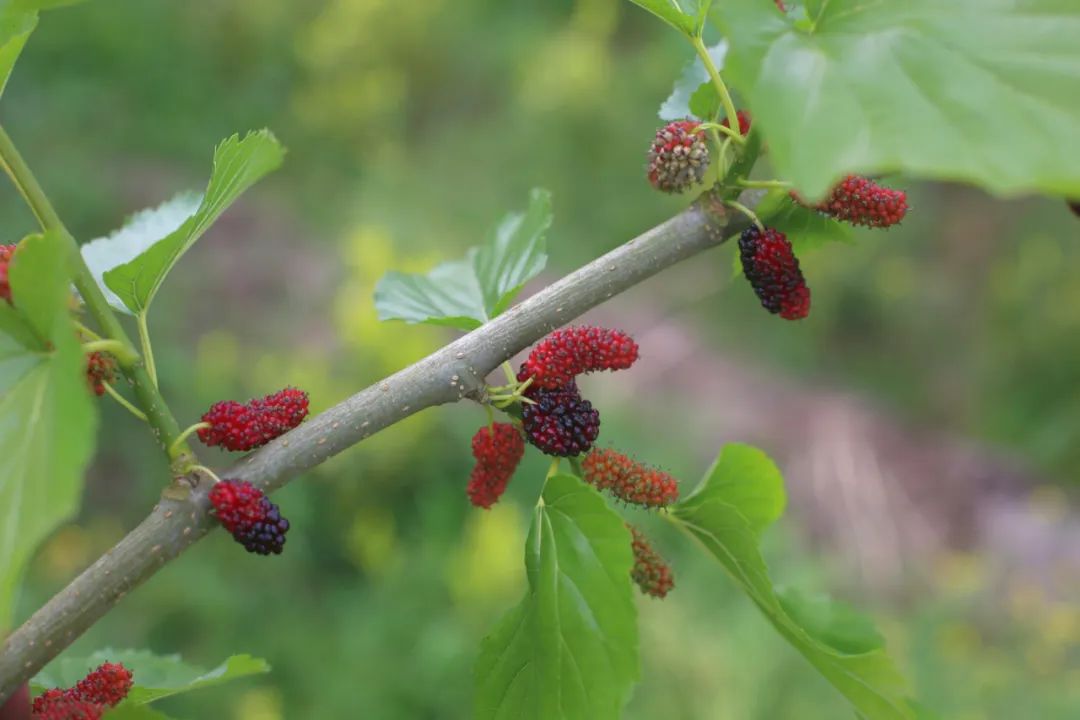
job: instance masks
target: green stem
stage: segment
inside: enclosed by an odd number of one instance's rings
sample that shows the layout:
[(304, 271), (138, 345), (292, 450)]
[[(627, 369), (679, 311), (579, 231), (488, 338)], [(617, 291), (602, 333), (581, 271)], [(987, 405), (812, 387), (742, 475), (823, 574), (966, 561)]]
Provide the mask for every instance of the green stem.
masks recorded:
[(709, 122), (705, 123), (701, 123), (698, 127), (699, 130), (707, 130), (722, 133), (736, 142), (740, 144), (745, 144), (745, 139), (738, 131), (719, 123)]
[(778, 180), (749, 180), (740, 178), (736, 181), (740, 187), (752, 189), (788, 189), (792, 187), (792, 184), (786, 181)]
[(508, 361), (504, 361), (501, 366), (510, 385), (517, 386), (518, 382), (516, 375)]
[(580, 456), (574, 456), (569, 458), (570, 465), (577, 477), (584, 479), (585, 476)]
[(170, 445), (168, 449), (169, 459), (174, 461), (179, 458), (183, 450), (186, 446), (185, 443), (188, 438), (199, 430), (211, 427), (211, 424), (207, 422), (202, 422), (191, 425), (180, 433), (180, 434)]
[(133, 405), (117, 391), (107, 382), (102, 382), (105, 389), (113, 399), (139, 419), (145, 422), (147, 421), (147, 415)]
[(147, 312), (144, 308), (137, 316), (137, 325), (139, 338), (142, 351), (142, 355), (145, 361), (146, 369), (150, 379), (154, 386), (157, 387), (158, 383), (156, 368), (149, 333), (147, 318)]
[(73, 323), (78, 331), (92, 340), (102, 340), (101, 336), (78, 320), (73, 320)]
[(727, 118), (735, 137), (741, 137), (741, 132), (739, 131), (737, 113), (731, 96), (703, 41), (700, 37), (694, 37), (692, 42), (721, 99)]
[[(0, 162), (44, 229), (57, 233), (65, 240), (74, 274), (73, 281), (87, 308), (105, 337), (119, 341), (129, 349), (131, 354), (138, 355), (129, 337), (108, 303), (101, 289), (83, 259), (76, 242), (61, 221), (32, 172), (21, 157), (4, 128), (0, 125)], [(150, 376), (143, 361), (139, 360), (130, 366), (121, 368), (133, 387), (137, 400), (162, 447), (166, 449), (173, 445), (180, 433), (179, 426)], [(180, 455), (194, 457), (187, 445), (180, 443)]]
[(552, 460), (547, 473), (546, 478), (550, 478), (558, 473), (560, 466), (561, 458), (555, 456)]
[(139, 357), (120, 341), (112, 339), (98, 339), (86, 342), (82, 344), (83, 351), (87, 353), (100, 352), (105, 352), (113, 355), (122, 366), (129, 366), (138, 361)]
[(755, 223), (754, 224), (762, 231), (765, 230), (764, 226), (754, 211), (735, 200), (728, 200), (725, 204), (739, 211)]

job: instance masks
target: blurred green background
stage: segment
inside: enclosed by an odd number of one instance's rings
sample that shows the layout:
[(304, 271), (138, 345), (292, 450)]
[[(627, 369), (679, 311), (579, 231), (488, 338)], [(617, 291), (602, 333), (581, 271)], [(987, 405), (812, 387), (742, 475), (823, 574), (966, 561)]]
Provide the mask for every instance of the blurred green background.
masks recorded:
[[(656, 109), (690, 55), (677, 36), (623, 0), (467, 0), (402, 3), (380, 0), (97, 1), (44, 16), (7, 87), (0, 114), (70, 227), (82, 241), (109, 233), (129, 213), (205, 183), (213, 145), (233, 132), (269, 126), (290, 149), (285, 166), (229, 212), (173, 275), (151, 314), (163, 387), (182, 422), (192, 422), (214, 399), (259, 396), (291, 383), (310, 390), (315, 412), (433, 350), (453, 336), (441, 330), (377, 323), (371, 299), (374, 284), (386, 269), (421, 271), (477, 242), (503, 212), (523, 207), (529, 187), (549, 187), (556, 203), (547, 281), (636, 235), (687, 202), (655, 193), (643, 179), (644, 151), (658, 123)], [(804, 323), (786, 324), (762, 312), (742, 279), (731, 277), (731, 248), (709, 252), (612, 301), (592, 317), (636, 332), (645, 358), (629, 374), (585, 381), (604, 418), (603, 438), (694, 483), (724, 441), (754, 441), (776, 457), (789, 475), (790, 514), (767, 542), (775, 578), (837, 593), (876, 617), (924, 702), (949, 718), (1080, 718), (1080, 532), (1075, 494), (1080, 440), (1080, 225), (1057, 199), (993, 200), (972, 189), (899, 183), (910, 189), (913, 210), (902, 228), (822, 250), (802, 260), (814, 293), (814, 313)], [(294, 525), (284, 557), (255, 562), (218, 532), (157, 575), (76, 644), (73, 654), (105, 646), (146, 647), (210, 667), (234, 651), (266, 657), (275, 669), (268, 677), (165, 702), (162, 707), (179, 718), (464, 718), (470, 715), (471, 667), (479, 639), (523, 591), (522, 549), (528, 514), (547, 464), (532, 456), (494, 511), (474, 511), (465, 500), (469, 438), (485, 414), (465, 405), (424, 412), (347, 452), (275, 496)], [(840, 699), (774, 632), (710, 561), (653, 517), (644, 518), (675, 567), (678, 589), (663, 602), (641, 600), (643, 680), (627, 713), (629, 718), (826, 720), (851, 715)], [(82, 514), (43, 547), (20, 602), (21, 618), (123, 535), (150, 507), (167, 475), (143, 427), (105, 401), (105, 420)], [(0, 191), (3, 242), (13, 242), (34, 226), (13, 190)]]

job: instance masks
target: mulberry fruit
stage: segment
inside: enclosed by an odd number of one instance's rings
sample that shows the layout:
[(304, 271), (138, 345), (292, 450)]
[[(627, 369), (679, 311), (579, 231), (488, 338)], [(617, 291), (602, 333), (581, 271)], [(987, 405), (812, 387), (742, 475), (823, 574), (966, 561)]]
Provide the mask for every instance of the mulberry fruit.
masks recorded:
[(872, 227), (888, 227), (900, 223), (908, 210), (905, 192), (884, 187), (865, 177), (849, 175), (831, 191), (829, 197), (814, 207), (821, 212), (852, 225)]
[(613, 449), (600, 450), (595, 449), (582, 460), (583, 479), (598, 489), (607, 491), (624, 502), (649, 507), (664, 507), (678, 500), (678, 482), (670, 474), (640, 463)]
[[(523, 424), (527, 440), (545, 454), (565, 457), (578, 455), (589, 450), (599, 433), (600, 419), (599, 412), (593, 408), (590, 402), (582, 398), (575, 382), (571, 381), (564, 386), (552, 389), (530, 386), (524, 396), (533, 403), (525, 403), (522, 412)], [(526, 374), (523, 367), (519, 378)]]
[(92, 391), (100, 398), (106, 391), (105, 384), (115, 381), (117, 365), (112, 355), (101, 352), (92, 352), (87, 355), (87, 381)]
[(79, 697), (87, 701), (110, 707), (117, 705), (126, 698), (133, 685), (133, 673), (120, 663), (104, 663), (90, 673), (76, 685), (73, 692)]
[(48, 690), (34, 700), (32, 709), (35, 720), (99, 720), (107, 708), (114, 707), (127, 697), (133, 685), (133, 677), (132, 672), (119, 663), (104, 663), (90, 673), (73, 688), (65, 690), (57, 689)]
[(685, 120), (672, 122), (658, 130), (648, 153), (648, 179), (655, 188), (664, 192), (673, 193), (683, 192), (702, 180), (709, 165), (710, 158), (706, 135), (698, 129), (700, 124), (696, 121)]
[(215, 404), (202, 416), (202, 421), (210, 426), (198, 429), (198, 436), (203, 443), (209, 446), (220, 446), (233, 451), (246, 451), (262, 446), (299, 425), (308, 414), (308, 393), (289, 387), (263, 398), (252, 400), (245, 404), (234, 401), (222, 401)]
[(523, 375), (519, 373), (519, 381), (533, 376), (535, 386), (552, 389), (564, 386), (580, 374), (603, 370), (617, 370), (629, 368), (638, 358), (638, 344), (626, 334), (620, 331), (590, 326), (575, 326), (554, 331), (535, 346), (523, 366)]
[(12, 257), (16, 248), (15, 244), (4, 244), (0, 246), (0, 296), (10, 304), (12, 300), (8, 274), (9, 266)]
[(58, 690), (50, 690), (34, 700), (32, 720), (100, 720), (103, 715), (105, 708), (95, 703), (88, 702)]
[(505, 422), (479, 428), (472, 440), (472, 451), (476, 464), (472, 470), (467, 488), (467, 493), (473, 505), (487, 509), (496, 502), (506, 489), (507, 485), (524, 454), (524, 440), (516, 427)]
[(767, 228), (763, 231), (756, 226), (752, 226), (741, 234), (739, 241), (740, 256), (744, 273), (753, 288), (763, 307), (773, 314), (779, 314), (783, 319), (794, 320), (805, 318), (810, 311), (810, 293), (790, 243), (784, 234), (772, 228)]
[(632, 534), (632, 548), (634, 560), (634, 566), (631, 572), (631, 577), (643, 593), (659, 599), (664, 598), (674, 587), (673, 574), (670, 567), (662, 557), (651, 545), (640, 530), (631, 525), (627, 524)]
[(249, 481), (224, 480), (214, 485), (209, 494), (209, 498), (223, 527), (249, 552), (264, 555), (281, 553), (286, 540), (285, 536), (290, 526), (289, 521), (281, 516), (278, 506), (270, 501), (260, 489), (254, 487)]
[[(739, 133), (744, 136), (749, 133), (751, 126), (751, 117), (748, 111), (742, 110), (738, 110), (736, 114), (739, 125)], [(725, 127), (730, 127), (729, 119), (725, 118), (720, 124)]]

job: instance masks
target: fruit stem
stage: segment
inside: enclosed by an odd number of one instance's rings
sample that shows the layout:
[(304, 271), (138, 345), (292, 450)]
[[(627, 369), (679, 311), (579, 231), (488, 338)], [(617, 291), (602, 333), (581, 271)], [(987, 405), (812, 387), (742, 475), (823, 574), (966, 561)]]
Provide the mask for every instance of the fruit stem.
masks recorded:
[(755, 212), (744, 205), (735, 200), (727, 200), (725, 204), (739, 211), (755, 223), (754, 224), (764, 233), (765, 228)]
[[(56, 233), (66, 242), (68, 258), (57, 258), (58, 262), (69, 262), (73, 275), (72, 280), (88, 310), (105, 337), (114, 339), (124, 344), (135, 354), (134, 346), (85, 262), (74, 238), (63, 224), (29, 167), (2, 126), (0, 126), (0, 164), (10, 177), (44, 230)], [(169, 448), (179, 433), (179, 427), (168, 406), (150, 377), (143, 358), (129, 366), (121, 368), (131, 383), (138, 401), (163, 448)], [(184, 445), (182, 450), (191, 453)]]
[(78, 331), (92, 340), (102, 340), (101, 336), (97, 333), (76, 319), (72, 321)]
[(144, 422), (147, 422), (147, 416), (132, 404), (117, 391), (110, 383), (103, 381), (102, 385), (112, 398), (137, 418)]
[(779, 180), (752, 180), (740, 178), (735, 182), (741, 187), (751, 189), (788, 189), (793, 186), (790, 182)]
[(493, 428), (494, 424), (494, 412), (489, 404), (484, 406), (487, 412), (488, 420), (488, 424), (489, 434), (493, 436), (494, 430)]
[(516, 386), (518, 382), (517, 378), (509, 361), (504, 361), (501, 366), (508, 381), (511, 386)]
[(211, 423), (207, 422), (200, 422), (194, 424), (183, 430), (168, 448), (168, 453), (170, 461), (175, 461), (182, 453), (183, 445), (188, 438), (199, 430), (212, 427)]
[(703, 64), (719, 94), (727, 118), (734, 137), (739, 138), (741, 145), (742, 139), (738, 124), (737, 113), (732, 98), (701, 37), (695, 37), (691, 41)]
[(553, 476), (558, 473), (560, 466), (561, 458), (557, 457), (554, 457), (551, 462), (550, 466), (545, 479), (549, 479)]
[(569, 458), (569, 462), (574, 472), (580, 479), (584, 480), (584, 472), (580, 456), (574, 456)]
[(157, 375), (149, 333), (147, 318), (147, 312), (145, 308), (137, 316), (137, 324), (139, 337), (147, 372), (155, 388), (158, 386)]
[(110, 339), (97, 339), (83, 343), (82, 348), (85, 353), (102, 352), (106, 352), (114, 356), (121, 365), (129, 367), (138, 360), (138, 355), (132, 352), (128, 347), (118, 340)]
[(190, 473), (192, 471), (200, 471), (208, 475), (212, 479), (214, 480), (215, 484), (223, 482), (216, 473), (206, 466), (196, 463), (188, 466), (184, 474)]
[(743, 145), (747, 141), (738, 131), (719, 123), (711, 122), (705, 122), (698, 125), (698, 130), (707, 130), (722, 133), (736, 142)]

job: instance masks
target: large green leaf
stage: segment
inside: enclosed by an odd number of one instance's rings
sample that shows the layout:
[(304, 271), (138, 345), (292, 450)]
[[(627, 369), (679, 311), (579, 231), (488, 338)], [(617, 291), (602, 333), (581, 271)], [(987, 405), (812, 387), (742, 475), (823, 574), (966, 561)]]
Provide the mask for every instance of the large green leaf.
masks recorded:
[(15, 63), (38, 21), (38, 11), (75, 4), (84, 0), (0, 0), (0, 97), (2, 95)]
[(104, 282), (130, 311), (137, 314), (147, 309), (168, 273), (180, 258), (245, 190), (281, 164), (285, 151), (270, 131), (264, 130), (249, 133), (241, 140), (237, 134), (225, 140), (215, 150), (211, 178), (198, 209), (183, 221), (181, 225), (164, 237), (154, 242), (132, 259), (104, 273)]
[[(60, 237), (52, 233), (24, 238), (10, 264), (9, 279), (16, 308), (21, 308), (21, 323), (26, 331), (13, 337), (7, 333), (0, 335), (0, 634), (10, 623), (14, 594), (27, 562), (37, 545), (59, 524), (76, 512), (82, 488), (82, 473), (93, 449), (95, 417), (85, 379), (85, 360), (67, 316), (71, 277), (62, 271), (68, 248)], [(7, 309), (9, 325), (15, 326)]]
[(633, 565), (630, 535), (624, 524), (595, 490), (573, 476), (555, 475), (548, 480), (534, 516), (526, 546), (526, 563), (529, 587), (523, 602), (503, 617), (492, 634), (483, 641), (476, 667), (476, 717), (521, 720), (602, 720), (618, 718), (638, 676), (636, 613), (631, 590), (630, 570)]
[(672, 0), (630, 0), (635, 4), (652, 13), (666, 22), (679, 31), (687, 35), (694, 35), (697, 25), (697, 19), (694, 14), (683, 12), (680, 5)]
[(176, 231), (199, 209), (203, 198), (198, 193), (183, 192), (158, 206), (138, 211), (128, 218), (122, 227), (105, 237), (97, 238), (82, 245), (81, 252), (88, 267), (98, 282), (111, 306), (127, 314), (131, 310), (104, 282), (104, 272), (135, 259), (158, 241)]
[(1, 97), (14, 66), (27, 40), (37, 24), (38, 20), (37, 12), (28, 10), (22, 10), (10, 5), (0, 5), (0, 95)]
[[(672, 92), (661, 106), (658, 114), (661, 119), (669, 121), (695, 117), (701, 120), (710, 120), (716, 115), (721, 103), (718, 93), (708, 74), (700, 57), (696, 57), (687, 64), (673, 88)], [(717, 68), (722, 70), (728, 47), (726, 40), (722, 40), (716, 44), (707, 48), (710, 57)]]
[(469, 249), (464, 259), (443, 263), (425, 275), (389, 272), (379, 282), (375, 291), (375, 303), (380, 319), (444, 325), (470, 331), (503, 312), (528, 280), (537, 275), (546, 266), (545, 235), (552, 221), (550, 192), (540, 189), (531, 191), (527, 211), (506, 216), (492, 232), (485, 245)]
[(63, 657), (54, 661), (35, 677), (32, 683), (35, 691), (56, 687), (63, 688), (72, 687), (90, 671), (105, 662), (121, 663), (133, 672), (134, 685), (124, 705), (142, 705), (170, 696), (217, 685), (234, 680), (269, 672), (271, 668), (264, 660), (243, 654), (232, 656), (211, 671), (187, 664), (176, 655), (161, 656), (145, 650), (120, 650), (104, 649), (82, 658)]
[(784, 504), (784, 489), (779, 471), (763, 452), (743, 445), (727, 445), (697, 491), (672, 508), (672, 518), (714, 555), (785, 639), (797, 649), (850, 701), (857, 711), (870, 720), (910, 720), (920, 715), (908, 698), (908, 686), (884, 650), (883, 643), (871, 623), (844, 606), (833, 607), (821, 599), (810, 600), (790, 591), (781, 594), (774, 587), (758, 545), (759, 534), (781, 514)]
[(917, 176), (967, 181), (1001, 194), (1034, 191), (1080, 196), (1080, 164), (1073, 149), (1080, 132), (1080, 4), (1074, 0), (838, 0), (809, 4), (810, 22), (802, 23), (778, 13), (772, 3), (759, 0), (733, 0), (715, 4), (711, 15), (731, 44), (726, 73), (750, 104), (755, 124), (764, 130), (777, 171), (809, 198), (821, 197), (846, 172), (904, 171)]

